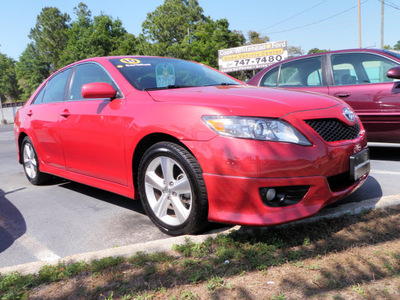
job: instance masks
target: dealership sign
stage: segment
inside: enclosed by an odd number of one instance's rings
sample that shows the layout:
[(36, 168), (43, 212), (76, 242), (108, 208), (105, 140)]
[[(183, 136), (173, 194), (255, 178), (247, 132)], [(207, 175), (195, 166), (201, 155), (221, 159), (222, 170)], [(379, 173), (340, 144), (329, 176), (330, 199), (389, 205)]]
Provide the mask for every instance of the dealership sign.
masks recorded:
[(275, 42), (271, 42), (260, 44), (250, 45), (222, 50), (218, 50), (219, 70), (223, 72), (231, 72), (264, 68), (276, 62), (278, 62), (287, 58), (287, 41), (279, 41)]

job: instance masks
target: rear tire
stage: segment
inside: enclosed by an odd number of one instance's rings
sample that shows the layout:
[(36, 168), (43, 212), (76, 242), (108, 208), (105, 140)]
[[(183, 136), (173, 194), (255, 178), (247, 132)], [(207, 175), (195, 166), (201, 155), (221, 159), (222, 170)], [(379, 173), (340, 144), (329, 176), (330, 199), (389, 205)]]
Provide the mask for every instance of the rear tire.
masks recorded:
[(207, 225), (208, 205), (207, 194), (201, 168), (197, 161), (191, 153), (181, 146), (170, 142), (161, 142), (154, 145), (147, 150), (141, 160), (138, 173), (138, 183), (141, 201), (146, 212), (155, 225), (162, 231), (167, 234), (172, 236), (197, 233)]
[(25, 137), (22, 143), (21, 148), (21, 152), (24, 171), (28, 180), (35, 185), (40, 185), (49, 181), (51, 178), (50, 174), (42, 173), (39, 168), (39, 162), (38, 157), (32, 142), (29, 137)]

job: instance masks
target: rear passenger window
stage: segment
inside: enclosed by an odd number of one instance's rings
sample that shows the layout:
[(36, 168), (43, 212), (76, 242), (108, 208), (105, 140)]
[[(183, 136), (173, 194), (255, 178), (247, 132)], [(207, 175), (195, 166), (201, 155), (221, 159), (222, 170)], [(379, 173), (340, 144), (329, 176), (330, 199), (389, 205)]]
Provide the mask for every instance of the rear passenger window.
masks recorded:
[(321, 71), (320, 69), (315, 71), (310, 74), (309, 75), (307, 79), (307, 85), (310, 86), (321, 86), (322, 84)]
[(34, 104), (38, 104), (42, 103), (42, 101), (45, 89), (46, 89), (46, 85), (44, 85), (41, 90), (36, 96), (32, 103)]
[(281, 87), (297, 87), (322, 86), (321, 70), (322, 68), (321, 57), (313, 57), (311, 58), (301, 59), (281, 65), (281, 70), (279, 75), (278, 86)]
[(277, 82), (278, 76), (279, 67), (277, 67), (270, 71), (266, 74), (264, 76), (260, 83), (260, 86), (267, 87), (275, 87), (277, 86)]
[[(42, 89), (37, 98), (41, 96), (42, 92), (44, 92), (43, 98), (42, 99), (42, 103), (49, 103), (63, 101), (65, 97), (65, 88), (66, 84), (70, 72), (70, 68), (56, 75), (48, 82), (46, 87)], [(36, 100), (35, 98), (35, 103), (40, 103)]]
[(300, 72), (300, 71), (297, 66), (285, 65), (281, 67), (281, 72), (279, 77), (279, 81), (278, 85), (281, 87), (300, 87), (305, 85), (301, 83)]

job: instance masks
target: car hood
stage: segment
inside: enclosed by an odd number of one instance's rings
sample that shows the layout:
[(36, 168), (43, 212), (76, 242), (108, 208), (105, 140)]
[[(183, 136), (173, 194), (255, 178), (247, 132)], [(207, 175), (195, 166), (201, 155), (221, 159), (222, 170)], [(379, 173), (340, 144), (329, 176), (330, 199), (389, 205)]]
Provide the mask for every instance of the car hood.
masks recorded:
[(279, 89), (253, 87), (249, 86), (211, 86), (209, 87), (200, 87), (160, 90), (150, 91), (148, 92), (155, 101), (166, 102), (170, 102), (183, 104), (226, 108), (234, 114), (239, 116), (272, 117), (278, 118), (290, 113), (302, 111), (323, 109), (337, 105), (341, 102), (335, 98), (315, 93), (307, 92), (303, 92)]

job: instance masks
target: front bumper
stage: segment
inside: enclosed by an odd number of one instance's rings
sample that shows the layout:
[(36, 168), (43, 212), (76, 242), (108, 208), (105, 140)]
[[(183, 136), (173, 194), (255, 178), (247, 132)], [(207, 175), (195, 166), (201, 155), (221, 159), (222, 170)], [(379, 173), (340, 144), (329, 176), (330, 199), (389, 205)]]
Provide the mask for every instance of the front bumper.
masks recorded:
[[(280, 224), (302, 219), (316, 214), (320, 209), (329, 204), (341, 199), (354, 191), (362, 185), (367, 178), (367, 174), (362, 177), (356, 182), (339, 191), (332, 192), (326, 177), (321, 176), (282, 178), (249, 178), (208, 174), (204, 174), (209, 200), (209, 220), (216, 222), (256, 226), (267, 226)], [(289, 186), (310, 186), (309, 190), (301, 201), (294, 205), (283, 207), (269, 207), (264, 204), (259, 193), (259, 189), (263, 187), (280, 186)]]

